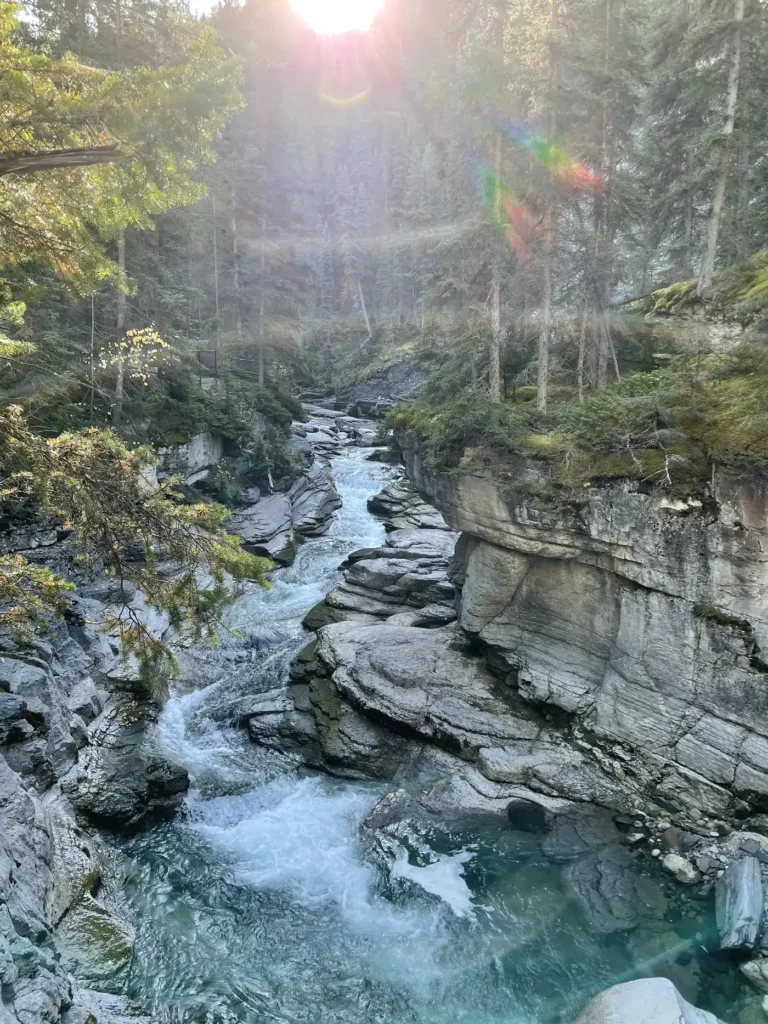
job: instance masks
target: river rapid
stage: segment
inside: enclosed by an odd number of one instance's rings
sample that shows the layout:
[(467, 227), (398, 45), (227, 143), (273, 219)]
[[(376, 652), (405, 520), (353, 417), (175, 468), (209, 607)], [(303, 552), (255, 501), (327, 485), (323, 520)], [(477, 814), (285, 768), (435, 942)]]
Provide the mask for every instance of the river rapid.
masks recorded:
[(286, 681), (291, 658), (309, 641), (300, 619), (334, 584), (339, 563), (353, 550), (383, 544), (384, 526), (367, 512), (366, 501), (392, 477), (393, 469), (366, 460), (366, 450), (350, 449), (332, 461), (336, 482), (344, 503), (327, 535), (303, 544), (294, 565), (277, 573), (271, 590), (252, 589), (230, 609), (229, 624), (238, 634), (222, 652), (209, 654), (203, 687), (192, 689), (182, 681), (166, 707), (159, 732), (164, 753), (189, 771), (192, 786), (182, 815), (121, 844), (130, 866), (126, 886), (136, 929), (135, 958), (127, 984), (129, 995), (149, 1001), (161, 1021), (224, 1024), (379, 1022), (383, 1024), (542, 1024), (571, 1021), (592, 994), (614, 983), (658, 970), (684, 986), (708, 1008), (722, 1012), (728, 972), (701, 952), (713, 930), (708, 905), (690, 902), (654, 931), (605, 936), (593, 935), (562, 885), (561, 868), (541, 857), (535, 837), (511, 831), (502, 821), (470, 823), (460, 835), (437, 835), (432, 846), (398, 858), (389, 877), (368, 857), (359, 832), (360, 823), (386, 789), (382, 786), (309, 773), (288, 756), (258, 748), (233, 721), (233, 713), (250, 688), (265, 690)]

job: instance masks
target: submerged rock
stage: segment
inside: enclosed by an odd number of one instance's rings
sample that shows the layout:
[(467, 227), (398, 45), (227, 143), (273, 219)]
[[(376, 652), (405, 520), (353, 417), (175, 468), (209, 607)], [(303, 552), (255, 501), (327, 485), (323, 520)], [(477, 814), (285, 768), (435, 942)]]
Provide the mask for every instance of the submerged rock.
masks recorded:
[(648, 978), (617, 985), (596, 996), (575, 1020), (573, 1024), (723, 1024), (714, 1015), (698, 1009), (684, 1000), (672, 982), (664, 978)]
[(661, 861), (663, 868), (675, 877), (681, 883), (687, 885), (691, 885), (695, 884), (701, 880), (701, 875), (685, 857), (675, 853), (670, 853), (663, 857)]

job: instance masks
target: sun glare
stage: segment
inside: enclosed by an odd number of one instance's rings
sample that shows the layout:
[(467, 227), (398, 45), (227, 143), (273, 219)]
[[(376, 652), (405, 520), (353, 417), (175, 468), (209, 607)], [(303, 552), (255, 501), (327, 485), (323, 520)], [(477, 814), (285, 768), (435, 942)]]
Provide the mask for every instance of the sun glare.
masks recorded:
[(377, 13), (384, 5), (385, 0), (291, 0), (291, 6), (298, 16), (313, 30), (320, 35), (335, 35), (351, 32), (364, 32), (369, 30)]

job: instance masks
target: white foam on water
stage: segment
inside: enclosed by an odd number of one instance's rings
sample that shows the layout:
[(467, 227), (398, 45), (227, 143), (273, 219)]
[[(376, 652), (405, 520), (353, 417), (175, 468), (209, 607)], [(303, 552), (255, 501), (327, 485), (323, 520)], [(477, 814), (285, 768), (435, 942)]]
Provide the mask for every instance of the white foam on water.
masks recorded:
[(433, 862), (423, 866), (410, 865), (408, 853), (404, 848), (396, 858), (391, 869), (392, 876), (410, 880), (426, 891), (436, 896), (449, 906), (455, 915), (462, 918), (473, 918), (472, 893), (464, 878), (465, 865), (473, 859), (474, 854), (466, 850), (451, 854), (438, 855)]
[(302, 907), (334, 906), (349, 927), (362, 935), (407, 935), (436, 930), (435, 914), (420, 914), (400, 909), (374, 895), (376, 871), (364, 858), (358, 835), (359, 825), (380, 794), (376, 790), (353, 784), (336, 785), (324, 779), (284, 777), (241, 796), (223, 797), (193, 803), (194, 828), (228, 860), (237, 882), (259, 889), (285, 892)]

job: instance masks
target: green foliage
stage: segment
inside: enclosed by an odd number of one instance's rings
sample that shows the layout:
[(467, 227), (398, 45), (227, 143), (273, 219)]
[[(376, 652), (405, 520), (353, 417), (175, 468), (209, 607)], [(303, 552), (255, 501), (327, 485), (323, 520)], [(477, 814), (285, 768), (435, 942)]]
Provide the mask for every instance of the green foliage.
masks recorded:
[(55, 58), (24, 43), (19, 29), (14, 4), (0, 3), (0, 158), (0, 249), (4, 268), (33, 262), (51, 267), (82, 291), (104, 277), (117, 275), (116, 267), (106, 256), (101, 240), (128, 226), (152, 227), (151, 215), (199, 199), (204, 189), (190, 175), (196, 166), (213, 158), (212, 142), (240, 100), (237, 90), (240, 74), (237, 62), (224, 57), (210, 30), (192, 31), (180, 24), (179, 41), (184, 40), (183, 55), (174, 66), (116, 71), (103, 70), (80, 63), (72, 53)]
[[(22, 496), (32, 500), (39, 516), (56, 518), (74, 531), (82, 562), (99, 564), (116, 582), (122, 597), (104, 627), (120, 638), (124, 654), (138, 657), (144, 677), (150, 680), (169, 668), (173, 659), (131, 603), (133, 586), (142, 591), (149, 605), (168, 614), (171, 624), (183, 636), (215, 640), (221, 610), (231, 597), (230, 579), (250, 579), (262, 582), (270, 563), (242, 551), (239, 540), (221, 529), (230, 512), (218, 504), (182, 504), (171, 480), (156, 490), (149, 489), (142, 471), (153, 461), (151, 449), (129, 449), (113, 432), (97, 430), (45, 439), (30, 432), (17, 409), (0, 414), (0, 463), (4, 476), (2, 496), (5, 501)], [(31, 626), (47, 610), (62, 611), (67, 585), (50, 573), (17, 560), (0, 563), (0, 604), (9, 606), (3, 614), (19, 634)]]

